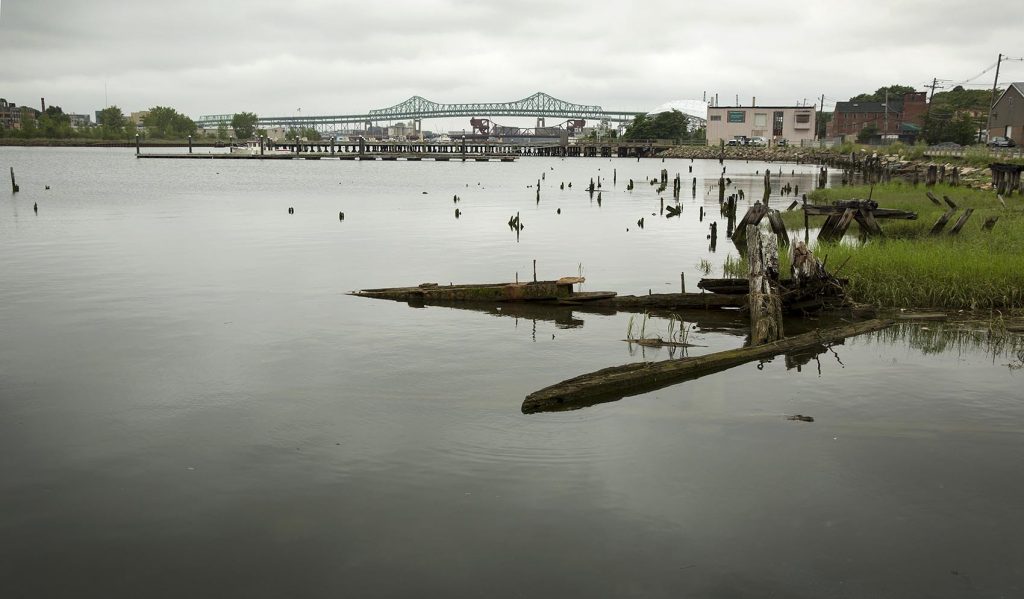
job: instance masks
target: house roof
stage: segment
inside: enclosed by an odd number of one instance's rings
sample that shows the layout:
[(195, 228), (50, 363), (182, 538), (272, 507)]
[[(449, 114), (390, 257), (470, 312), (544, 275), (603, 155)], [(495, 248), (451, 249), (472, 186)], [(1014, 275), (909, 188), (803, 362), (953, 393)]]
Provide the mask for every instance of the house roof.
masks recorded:
[[(842, 102), (836, 102), (835, 113), (886, 113), (885, 102), (854, 102), (850, 101)], [(898, 113), (903, 111), (903, 101), (888, 101), (888, 111), (891, 113)]]
[(1012, 82), (1000, 95), (998, 99), (994, 102), (993, 106), (997, 106), (1001, 102), (1003, 98), (1006, 94), (1011, 88), (1015, 88), (1019, 95), (1024, 96), (1024, 82)]

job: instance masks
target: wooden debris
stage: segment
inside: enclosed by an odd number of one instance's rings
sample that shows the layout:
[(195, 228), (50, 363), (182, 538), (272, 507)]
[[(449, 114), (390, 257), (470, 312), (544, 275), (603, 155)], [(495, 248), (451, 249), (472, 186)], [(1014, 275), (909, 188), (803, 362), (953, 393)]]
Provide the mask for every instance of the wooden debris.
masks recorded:
[(954, 235), (958, 234), (964, 225), (973, 213), (975, 208), (967, 208), (949, 232), (949, 235)]
[(982, 231), (991, 231), (998, 220), (1000, 216), (989, 216), (984, 222), (982, 226)]
[(809, 422), (813, 422), (815, 421), (813, 417), (799, 414), (794, 415), (786, 416), (786, 420), (794, 421)]
[(845, 338), (884, 329), (895, 321), (875, 319), (823, 330), (818, 330), (760, 345), (733, 349), (701, 356), (653, 362), (633, 363), (604, 369), (572, 378), (532, 393), (524, 399), (522, 413), (571, 410), (653, 391), (688, 380), (723, 371), (742, 364), (780, 354), (802, 350), (815, 345), (835, 343)]
[(949, 209), (937, 220), (930, 231), (929, 235), (934, 236), (939, 235), (946, 224), (956, 211), (952, 209)]
[(933, 204), (941, 206), (941, 202), (930, 190), (926, 192), (926, 195)]

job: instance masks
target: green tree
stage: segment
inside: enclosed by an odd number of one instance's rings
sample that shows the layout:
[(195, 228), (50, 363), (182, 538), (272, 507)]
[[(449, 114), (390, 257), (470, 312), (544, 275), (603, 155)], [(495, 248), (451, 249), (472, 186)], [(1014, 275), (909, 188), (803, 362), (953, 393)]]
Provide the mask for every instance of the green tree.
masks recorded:
[(866, 143), (870, 141), (874, 138), (878, 137), (879, 133), (879, 128), (874, 124), (868, 124), (857, 133), (857, 141), (861, 143)]
[(312, 141), (319, 141), (321, 137), (320, 133), (315, 129), (311, 127), (303, 127), (298, 130), (298, 136), (307, 140)]
[(881, 87), (872, 94), (860, 94), (850, 98), (850, 102), (884, 102), (886, 98), (886, 93), (888, 90), (888, 99), (891, 101), (901, 100), (905, 94), (916, 91), (914, 87), (905, 85), (895, 84)]
[(239, 139), (249, 139), (253, 137), (258, 121), (258, 117), (255, 113), (247, 112), (241, 112), (233, 115), (231, 122), (231, 126), (236, 135)]
[(39, 136), (46, 138), (66, 138), (75, 136), (70, 124), (70, 117), (64, 114), (61, 108), (57, 106), (49, 106), (38, 118)]
[(100, 111), (97, 116), (97, 121), (100, 131), (100, 136), (105, 139), (113, 139), (121, 137), (124, 133), (126, 123), (126, 119), (122, 111), (118, 106), (114, 105), (106, 108)]
[(196, 125), (190, 118), (169, 107), (156, 106), (152, 108), (143, 120), (143, 124), (149, 137), (160, 139), (182, 139), (196, 133)]
[(963, 145), (970, 145), (976, 141), (979, 124), (978, 120), (967, 110), (958, 111), (948, 106), (933, 106), (925, 116), (924, 121), (923, 136), (928, 144), (936, 144), (946, 142), (951, 142)]
[(218, 125), (216, 132), (216, 138), (219, 140), (226, 140), (228, 137), (228, 130), (225, 124), (222, 123)]
[(677, 109), (656, 114), (653, 118), (648, 114), (638, 115), (627, 128), (623, 138), (631, 140), (642, 139), (662, 139), (683, 140), (691, 138), (688, 128), (689, 118)]
[(816, 134), (819, 139), (825, 138), (827, 134), (827, 126), (833, 117), (834, 112), (821, 112), (816, 122)]

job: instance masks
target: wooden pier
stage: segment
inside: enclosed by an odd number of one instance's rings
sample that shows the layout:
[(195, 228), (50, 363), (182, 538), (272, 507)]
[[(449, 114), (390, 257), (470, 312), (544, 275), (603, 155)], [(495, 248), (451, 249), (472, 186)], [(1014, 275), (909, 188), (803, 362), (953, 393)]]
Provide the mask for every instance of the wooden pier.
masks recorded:
[(187, 153), (143, 153), (138, 138), (136, 142), (136, 157), (141, 158), (185, 159), (276, 160), (302, 159), (307, 160), (336, 159), (340, 160), (473, 161), (487, 162), (492, 161), (511, 162), (525, 156), (576, 157), (651, 157), (672, 146), (670, 142), (662, 140), (631, 142), (614, 140), (602, 142), (527, 144), (464, 139), (450, 142), (377, 141), (360, 138), (344, 140), (298, 141), (275, 142), (265, 139), (248, 143), (241, 152), (236, 148), (223, 153), (195, 153), (190, 141)]

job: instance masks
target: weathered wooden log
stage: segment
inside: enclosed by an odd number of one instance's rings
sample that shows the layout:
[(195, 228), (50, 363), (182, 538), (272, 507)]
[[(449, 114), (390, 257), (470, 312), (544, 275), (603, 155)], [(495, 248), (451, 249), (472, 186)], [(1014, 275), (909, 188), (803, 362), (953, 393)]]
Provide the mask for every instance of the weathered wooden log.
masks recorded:
[[(918, 217), (917, 213), (908, 211), (893, 209), (877, 208), (871, 211), (875, 219), (891, 219), (916, 220)], [(845, 212), (846, 208), (838, 206), (832, 206), (809, 204), (804, 207), (806, 214), (814, 216), (820, 216), (841, 215)]]
[(942, 203), (940, 201), (930, 190), (926, 192), (926, 195), (933, 204), (941, 206)]
[(949, 209), (937, 220), (930, 231), (929, 235), (934, 236), (939, 235), (946, 224), (956, 211), (953, 209)]
[(781, 301), (778, 290), (779, 270), (778, 246), (775, 238), (762, 235), (757, 226), (747, 224), (747, 254), (749, 269), (749, 292), (748, 296), (751, 328), (751, 344), (756, 345), (776, 341), (783, 336)]
[(780, 246), (788, 246), (789, 242), (788, 233), (781, 215), (778, 210), (770, 209), (767, 214), (768, 220), (773, 232), (776, 236)]
[(949, 232), (949, 235), (954, 235), (958, 234), (964, 225), (973, 213), (975, 208), (966, 208), (965, 211), (954, 225)]
[(12, 193), (18, 193), (20, 189), (16, 182), (14, 170), (12, 165), (10, 168), (10, 173), (12, 189)]
[(635, 296), (629, 295), (591, 301), (588, 305), (611, 307), (622, 310), (675, 309), (695, 309), (702, 310), (728, 308), (743, 308), (747, 303), (745, 295), (739, 296), (714, 294), (710, 293), (680, 293), (678, 294), (652, 294)]
[(949, 206), (949, 208), (956, 210), (958, 207), (954, 201), (950, 199), (947, 195), (943, 195), (943, 199), (945, 203)]
[(881, 229), (873, 215), (873, 211), (863, 209), (858, 211), (855, 217), (863, 233), (869, 235), (882, 236), (883, 234)]
[(529, 394), (522, 404), (522, 413), (571, 410), (653, 391), (672, 385), (722, 371), (755, 360), (769, 358), (782, 353), (805, 351), (812, 346), (836, 343), (846, 338), (883, 329), (892, 325), (894, 321), (875, 319), (823, 330), (818, 330), (765, 344), (728, 350), (702, 356), (653, 362), (634, 363), (604, 369), (572, 378)]
[(746, 236), (747, 231), (746, 227), (749, 225), (757, 226), (767, 213), (768, 209), (765, 205), (758, 201), (752, 206), (748, 210), (742, 219), (736, 224), (732, 238), (737, 243), (742, 243)]

